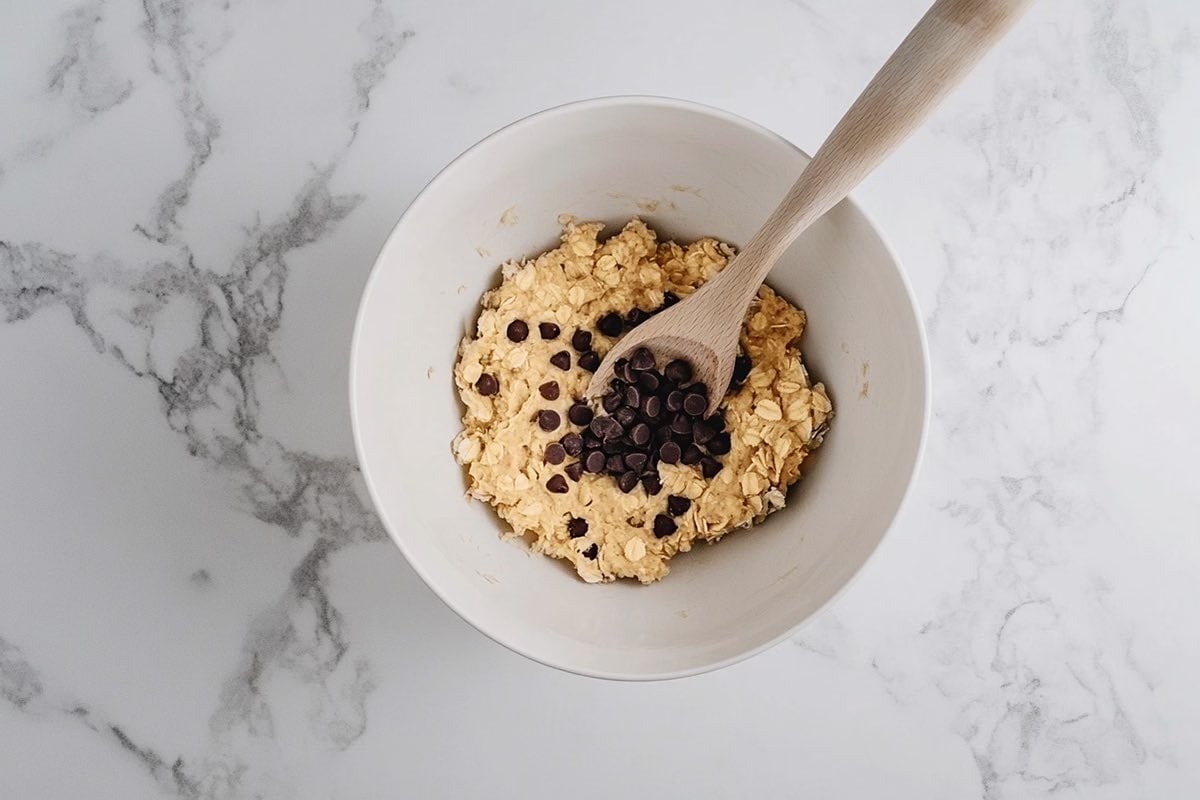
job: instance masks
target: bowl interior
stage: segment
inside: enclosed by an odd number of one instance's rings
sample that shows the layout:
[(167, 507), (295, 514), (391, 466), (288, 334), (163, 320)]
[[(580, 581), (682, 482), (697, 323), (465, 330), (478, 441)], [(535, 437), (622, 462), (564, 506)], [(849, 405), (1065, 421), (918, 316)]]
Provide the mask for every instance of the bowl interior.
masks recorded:
[(741, 246), (777, 203), (807, 160), (787, 142), (744, 120), (698, 106), (660, 99), (626, 98), (585, 102), (544, 112), (505, 129), (466, 153), (438, 177), (407, 211), (379, 255), (362, 302), (352, 355), (351, 388), (356, 440), (370, 491), (385, 524), (413, 566), (446, 603), (486, 634), (539, 661), (586, 674), (633, 678), (664, 677), (705, 670), (761, 649), (791, 631), (840, 591), (875, 548), (897, 512), (916, 465), (926, 421), (927, 366), (920, 323), (899, 267), (869, 222), (853, 204), (844, 201), (801, 238), (772, 273), (769, 283), (809, 314), (802, 346), (812, 377), (825, 383), (837, 410), (831, 432), (789, 496), (788, 507), (755, 529), (674, 558), (670, 576), (656, 585), (586, 585), (566, 566), (499, 539), (500, 522), (485, 504), (464, 500), (464, 473), (451, 457), (450, 442), (460, 427), (460, 408), (450, 376), (458, 342), (473, 329), (480, 294), (497, 281), (500, 261), (540, 253), (557, 243), (560, 213), (619, 226), (637, 214), (665, 236), (687, 241), (708, 234)]

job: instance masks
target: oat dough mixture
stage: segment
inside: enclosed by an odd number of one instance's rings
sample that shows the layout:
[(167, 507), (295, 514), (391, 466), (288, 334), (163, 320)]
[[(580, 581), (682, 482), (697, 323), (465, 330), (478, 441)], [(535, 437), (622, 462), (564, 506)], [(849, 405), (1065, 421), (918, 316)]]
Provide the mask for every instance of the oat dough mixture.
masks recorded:
[(591, 415), (576, 407), (597, 364), (624, 328), (691, 293), (725, 266), (734, 253), (731, 247), (708, 237), (687, 245), (658, 241), (656, 233), (636, 218), (607, 240), (599, 239), (603, 224), (565, 222), (561, 245), (530, 260), (502, 265), (503, 284), (484, 295), (475, 337), (463, 340), (453, 376), (465, 408), (462, 431), (453, 442), (454, 457), (467, 469), (470, 496), (491, 504), (516, 535), (531, 541), (534, 551), (570, 561), (583, 580), (593, 583), (631, 577), (648, 584), (664, 577), (673, 555), (755, 523), (784, 506), (786, 488), (799, 478), (803, 459), (820, 444), (833, 412), (823, 385), (811, 383), (798, 349), (806, 315), (764, 285), (749, 311), (739, 340), (744, 358), (723, 406), (728, 452), (717, 457), (719, 472), (707, 479), (697, 464), (662, 463), (628, 492), (611, 475), (586, 471), (576, 454), (564, 456), (562, 444), (575, 445)]

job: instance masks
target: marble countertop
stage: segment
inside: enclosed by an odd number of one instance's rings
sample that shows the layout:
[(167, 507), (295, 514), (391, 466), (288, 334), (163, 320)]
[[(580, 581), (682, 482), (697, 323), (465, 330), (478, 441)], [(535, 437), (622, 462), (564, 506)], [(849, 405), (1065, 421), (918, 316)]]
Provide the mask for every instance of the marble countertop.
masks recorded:
[(551, 104), (617, 92), (673, 95), (721, 106), (767, 125), (810, 151), (922, 11), (926, 0), (593, 3), (203, 0), (70, 0), (0, 5), (0, 635), (0, 796), (11, 798), (641, 797), (1176, 798), (1200, 794), (1200, 461), (1200, 338), (1192, 321), (1200, 291), (1200, 10), (1193, 0), (1059, 0), (1040, 3), (929, 124), (855, 194), (888, 235), (913, 279), (931, 339), (935, 407), (924, 467), (906, 511), (854, 588), (789, 643), (716, 674), (662, 684), (618, 685), (561, 674), (508, 652), (465, 625), (427, 590), (386, 537), (366, 500), (350, 441), (345, 371), (353, 311), (376, 250), (408, 200), (451, 157), (498, 126)]

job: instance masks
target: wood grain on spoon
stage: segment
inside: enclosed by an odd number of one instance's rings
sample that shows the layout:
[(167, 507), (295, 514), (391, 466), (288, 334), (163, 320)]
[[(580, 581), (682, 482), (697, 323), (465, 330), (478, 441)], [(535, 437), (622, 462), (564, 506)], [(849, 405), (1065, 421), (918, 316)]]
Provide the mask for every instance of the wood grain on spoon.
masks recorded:
[(802, 232), (843, 198), (911, 133), (1017, 19), (1033, 0), (937, 0), (896, 50), (841, 119), (786, 196), (751, 240), (726, 268), (694, 294), (630, 331), (611, 349), (589, 383), (587, 395), (592, 398), (604, 392), (613, 377), (613, 364), (640, 346), (654, 351), (661, 364), (678, 357), (692, 362), (697, 379), (711, 387), (709, 414), (719, 405), (730, 382), (741, 329), (748, 306), (775, 262)]

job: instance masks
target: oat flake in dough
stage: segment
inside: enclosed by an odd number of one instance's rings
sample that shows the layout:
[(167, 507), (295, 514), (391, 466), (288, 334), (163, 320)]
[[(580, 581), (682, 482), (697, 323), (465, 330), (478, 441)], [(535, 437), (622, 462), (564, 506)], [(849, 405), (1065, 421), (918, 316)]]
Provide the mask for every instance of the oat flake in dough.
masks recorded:
[[(728, 532), (754, 524), (784, 505), (784, 491), (799, 478), (801, 462), (821, 441), (833, 412), (822, 383), (811, 384), (797, 348), (806, 315), (765, 286), (749, 309), (740, 342), (754, 365), (746, 382), (725, 399), (724, 414), (732, 440), (732, 451), (720, 459), (725, 469), (706, 482), (694, 466), (659, 464), (664, 491), (651, 497), (641, 485), (624, 495), (610, 476), (585, 473), (565, 494), (552, 494), (544, 485), (551, 476), (563, 474), (566, 463), (555, 466), (543, 462), (544, 447), (579, 427), (567, 423), (567, 408), (583, 394), (591, 374), (580, 368), (570, 341), (576, 329), (593, 331), (593, 347), (602, 357), (614, 341), (596, 331), (596, 321), (607, 312), (660, 308), (666, 290), (684, 298), (726, 265), (734, 250), (709, 237), (685, 246), (658, 242), (655, 232), (635, 218), (619, 233), (600, 243), (601, 223), (566, 224), (561, 245), (530, 260), (502, 265), (503, 284), (484, 295), (475, 338), (463, 340), (453, 375), (465, 408), (462, 431), (453, 442), (454, 457), (468, 470), (470, 496), (488, 502), (517, 535), (531, 540), (533, 550), (570, 561), (584, 581), (599, 582), (632, 576), (647, 584), (667, 575), (669, 558), (701, 541), (715, 541)], [(662, 539), (655, 538), (651, 525), (672, 493), (692, 499), (691, 509), (676, 519), (678, 532)], [(543, 408), (558, 411), (564, 423), (552, 433), (541, 430), (534, 418)], [(504, 331), (513, 319), (525, 320), (532, 333), (521, 343), (510, 342)], [(474, 384), (484, 372), (496, 376), (500, 389), (493, 396), (481, 396)], [(570, 539), (566, 525), (573, 516), (588, 521), (588, 533)], [(544, 400), (537, 387), (552, 379), (562, 388), (557, 401)], [(537, 334), (540, 322), (556, 322), (562, 333), (547, 342)], [(549, 362), (552, 355), (564, 349), (571, 353), (571, 368), (565, 372)]]

